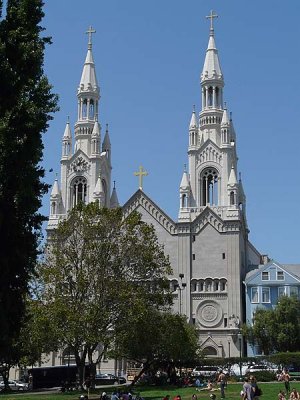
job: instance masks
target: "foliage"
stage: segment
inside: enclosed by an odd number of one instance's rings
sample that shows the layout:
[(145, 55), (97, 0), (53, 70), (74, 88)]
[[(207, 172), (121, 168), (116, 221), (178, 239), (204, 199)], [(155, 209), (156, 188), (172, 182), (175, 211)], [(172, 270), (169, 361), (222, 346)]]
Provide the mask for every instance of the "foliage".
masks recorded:
[(71, 349), (74, 354), (82, 383), (84, 365), (87, 356), (92, 367), (101, 360), (93, 358), (97, 349), (100, 353), (100, 359), (112, 343), (116, 325), (120, 326), (133, 315), (146, 307), (153, 307), (161, 309), (168, 308), (171, 303), (171, 298), (168, 291), (169, 285), (166, 275), (171, 272), (169, 262), (157, 240), (153, 227), (142, 222), (140, 215), (133, 213), (124, 220), (121, 209), (99, 208), (98, 203), (91, 203), (86, 206), (82, 204), (71, 210), (67, 219), (63, 221), (51, 236), (45, 261), (39, 268), (40, 280), (38, 297), (44, 313), (52, 327), (53, 336), (57, 339), (57, 344)]
[[(29, 278), (34, 269), (38, 252), (38, 243), (44, 218), (38, 211), (41, 205), (41, 197), (49, 188), (42, 180), (44, 172), (40, 165), (43, 154), (42, 134), (46, 131), (51, 115), (56, 109), (57, 98), (51, 92), (51, 87), (43, 72), (44, 50), (46, 44), (50, 43), (50, 39), (41, 37), (42, 28), (39, 24), (44, 15), (42, 8), (43, 4), (41, 0), (7, 0), (6, 16), (0, 20), (0, 127), (0, 234), (1, 240), (0, 261), (1, 269), (0, 292), (0, 365), (8, 367), (19, 358), (12, 348), (18, 337), (24, 310)], [(2, 1), (0, 7), (0, 15), (2, 15)]]
[(252, 345), (257, 344), (261, 347), (262, 351), (267, 355), (274, 352), (283, 352), (300, 350), (300, 301), (295, 297), (281, 296), (275, 309), (257, 309), (254, 316), (254, 322), (252, 326), (246, 324), (243, 328), (243, 332), (247, 339)]
[[(205, 400), (209, 399), (209, 395), (207, 391), (195, 391), (195, 387), (187, 387), (167, 386), (159, 387), (155, 386), (141, 387), (140, 386), (136, 389), (139, 391), (138, 395), (146, 400), (161, 400), (167, 394), (169, 394), (171, 399), (175, 398), (177, 395), (181, 395), (182, 400), (191, 400), (192, 395), (196, 393), (198, 400)], [(274, 383), (258, 383), (263, 392), (262, 400), (272, 400), (276, 399), (280, 389), (284, 389), (284, 384), (276, 382)], [(79, 397), (79, 393), (75, 392), (60, 394), (59, 393), (51, 394), (46, 392), (38, 394), (39, 400), (64, 400), (69, 399), (73, 400)], [(238, 384), (228, 384), (226, 390), (226, 398), (233, 400), (241, 400), (240, 393), (243, 383), (242, 381)], [(25, 393), (21, 395), (22, 400), (35, 400), (38, 396), (34, 393)], [(1, 395), (1, 399), (6, 400), (18, 400), (21, 394), (9, 395)], [(110, 396), (116, 388), (108, 388), (104, 391)], [(296, 388), (299, 389), (299, 384), (296, 382)], [(218, 399), (219, 391), (215, 391)], [(97, 394), (99, 398), (99, 390)]]
[(145, 372), (151, 370), (155, 372), (160, 367), (164, 367), (169, 373), (174, 367), (189, 366), (194, 363), (198, 356), (199, 351), (198, 342), (198, 334), (194, 326), (186, 322), (186, 317), (168, 312), (163, 313), (158, 310), (151, 308), (144, 308), (144, 310), (136, 315), (130, 320), (128, 320), (124, 329), (117, 330), (115, 352), (114, 356), (123, 357), (143, 363), (143, 368), (140, 374), (136, 379)]
[(251, 376), (255, 376), (256, 380), (259, 382), (270, 382), (276, 380), (276, 373), (272, 371), (260, 371), (252, 373), (251, 372)]
[(298, 365), (300, 365), (300, 352), (285, 352), (281, 353), (277, 353), (273, 354), (268, 357), (269, 361), (273, 362), (274, 364), (286, 366), (293, 364)]

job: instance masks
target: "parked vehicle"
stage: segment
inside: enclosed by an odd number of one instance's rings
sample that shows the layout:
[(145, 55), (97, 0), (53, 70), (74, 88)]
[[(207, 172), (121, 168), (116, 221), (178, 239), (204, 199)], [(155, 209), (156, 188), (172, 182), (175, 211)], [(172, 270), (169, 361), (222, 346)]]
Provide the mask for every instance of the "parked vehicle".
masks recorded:
[(108, 374), (96, 374), (95, 379), (95, 386), (105, 385), (122, 384), (126, 383), (126, 379), (123, 377), (118, 377), (112, 374), (106, 373)]
[(198, 366), (194, 368), (191, 375), (194, 377), (207, 377), (214, 378), (220, 370), (220, 368), (219, 367), (211, 366)]
[(271, 366), (263, 364), (256, 364), (249, 366), (246, 370), (246, 374), (249, 374), (257, 372), (266, 371), (272, 372), (276, 373), (277, 372), (277, 368), (272, 368)]
[[(18, 382), (13, 380), (9, 380), (8, 383), (8, 384), (11, 389), (11, 390), (18, 391), (23, 391), (28, 390), (28, 384), (22, 382)], [(4, 388), (4, 381), (1, 381), (0, 384), (0, 390), (1, 392)]]

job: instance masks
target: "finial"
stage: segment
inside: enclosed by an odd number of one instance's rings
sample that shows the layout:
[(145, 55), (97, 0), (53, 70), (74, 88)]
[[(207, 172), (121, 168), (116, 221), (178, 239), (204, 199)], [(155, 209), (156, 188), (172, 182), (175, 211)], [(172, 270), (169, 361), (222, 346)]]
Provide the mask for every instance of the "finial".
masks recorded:
[(186, 167), (187, 167), (185, 163), (184, 166), (184, 173), (186, 173), (187, 172)]
[(108, 134), (108, 122), (106, 125), (106, 131)]
[(113, 189), (117, 188), (116, 187), (116, 181), (114, 179), (113, 184), (114, 184)]
[(55, 180), (58, 180), (58, 173), (56, 171), (55, 176)]
[(194, 114), (196, 110), (195, 109), (195, 103), (193, 106), (193, 112)]
[(228, 102), (224, 101), (224, 110), (227, 110), (227, 103)]
[(241, 172), (239, 172), (239, 181), (241, 181)]
[(232, 110), (230, 113), (230, 121), (232, 121)]
[(68, 114), (67, 119), (67, 124), (71, 123), (70, 122), (70, 116)]
[(92, 34), (97, 32), (96, 31), (96, 30), (91, 27), (93, 26), (90, 26), (88, 30), (87, 29), (86, 34), (88, 34), (88, 49), (91, 50), (92, 48)]
[(209, 16), (206, 16), (206, 18), (211, 20), (210, 23), (210, 33), (213, 37), (214, 29), (213, 24), (213, 20), (214, 18), (218, 18), (218, 16), (216, 13), (215, 15), (212, 9)]

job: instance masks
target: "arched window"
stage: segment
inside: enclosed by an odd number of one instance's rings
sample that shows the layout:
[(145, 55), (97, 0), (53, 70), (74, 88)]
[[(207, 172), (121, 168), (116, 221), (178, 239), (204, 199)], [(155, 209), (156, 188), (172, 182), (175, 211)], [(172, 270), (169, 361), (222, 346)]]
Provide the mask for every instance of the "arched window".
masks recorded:
[(215, 88), (216, 103), (215, 105), (217, 109), (218, 108), (220, 107), (220, 92), (218, 87)]
[(82, 107), (82, 118), (85, 119), (87, 118), (87, 100), (86, 98), (83, 102)]
[(221, 279), (220, 282), (220, 290), (222, 291), (226, 291), (227, 287), (226, 288), (227, 281), (225, 279)]
[(52, 202), (51, 207), (51, 213), (52, 215), (56, 214), (56, 202)]
[(95, 111), (94, 104), (94, 100), (91, 99), (89, 105), (89, 117), (90, 119), (94, 119)]
[(230, 205), (234, 205), (235, 203), (235, 195), (233, 191), (231, 191), (230, 194)]
[(202, 184), (201, 187), (201, 205), (205, 206), (206, 205), (208, 204), (213, 205), (218, 205), (218, 172), (216, 169), (212, 168), (207, 168), (202, 172), (201, 177)]
[(212, 281), (211, 279), (207, 279), (206, 281), (205, 279), (205, 287), (206, 291), (211, 292), (212, 290)]
[(208, 107), (211, 107), (213, 104), (213, 89), (214, 88), (210, 87), (208, 89)]
[(182, 202), (181, 206), (182, 208), (186, 208), (187, 206), (187, 196), (186, 194), (182, 194)]
[(81, 202), (86, 203), (87, 203), (87, 182), (85, 178), (83, 177), (76, 177), (73, 181), (71, 186), (72, 200), (72, 206), (75, 206)]
[(210, 346), (208, 346), (204, 348), (203, 351), (203, 355), (210, 356), (217, 356), (217, 351), (214, 347)]
[(192, 280), (191, 283), (191, 292), (196, 292), (197, 290), (197, 281), (196, 280)]

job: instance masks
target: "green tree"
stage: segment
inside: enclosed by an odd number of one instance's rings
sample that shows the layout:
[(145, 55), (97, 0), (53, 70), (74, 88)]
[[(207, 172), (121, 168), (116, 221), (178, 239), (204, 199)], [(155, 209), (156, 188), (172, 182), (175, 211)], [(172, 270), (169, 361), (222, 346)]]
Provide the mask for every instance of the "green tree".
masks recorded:
[[(30, 276), (35, 267), (43, 217), (38, 211), (41, 205), (41, 197), (49, 187), (43, 182), (44, 170), (40, 164), (42, 160), (43, 152), (42, 134), (46, 131), (52, 112), (56, 111), (57, 97), (51, 93), (51, 87), (43, 72), (44, 52), (45, 45), (51, 42), (49, 38), (41, 37), (42, 28), (40, 22), (44, 15), (42, 9), (44, 3), (40, 0), (8, 0), (5, 17), (0, 20), (0, 166), (0, 235), (1, 239), (0, 260), (1, 269), (0, 290), (0, 364), (5, 365), (9, 360), (12, 344), (17, 340), (24, 311), (26, 295)], [(2, 16), (2, 0), (0, 6), (0, 16)]]
[(257, 309), (254, 315), (254, 322), (252, 326), (246, 324), (243, 329), (245, 335), (247, 339), (252, 345), (256, 344), (260, 346), (263, 352), (267, 355), (273, 352), (300, 351), (300, 301), (295, 296), (289, 297), (285, 296), (281, 296), (275, 309)]
[(123, 357), (143, 364), (143, 368), (135, 378), (132, 384), (134, 385), (141, 375), (150, 371), (154, 372), (161, 367), (167, 371), (170, 377), (171, 372), (174, 371), (174, 367), (188, 366), (192, 365), (199, 357), (200, 353), (198, 337), (198, 333), (193, 325), (187, 323), (186, 317), (168, 312), (162, 312), (156, 309), (150, 307), (132, 315), (132, 319), (127, 320), (126, 326), (122, 325), (120, 329), (116, 329), (115, 348), (113, 354), (118, 357)]
[(61, 223), (50, 239), (45, 262), (40, 265), (39, 272), (41, 283), (38, 287), (43, 289), (40, 294), (45, 313), (52, 326), (52, 330), (60, 346), (69, 348), (75, 356), (81, 383), (83, 379), (83, 370), (87, 357), (93, 368), (98, 360), (93, 359), (96, 350), (102, 345), (101, 357), (109, 348), (113, 340), (115, 327), (135, 312), (146, 307), (168, 308), (172, 299), (168, 291), (169, 283), (166, 277), (171, 271), (168, 259), (164, 254), (162, 246), (158, 244), (154, 228), (141, 221), (141, 216), (135, 213), (123, 220), (122, 209), (113, 209), (99, 208), (98, 203), (82, 204), (72, 210), (66, 220)]

